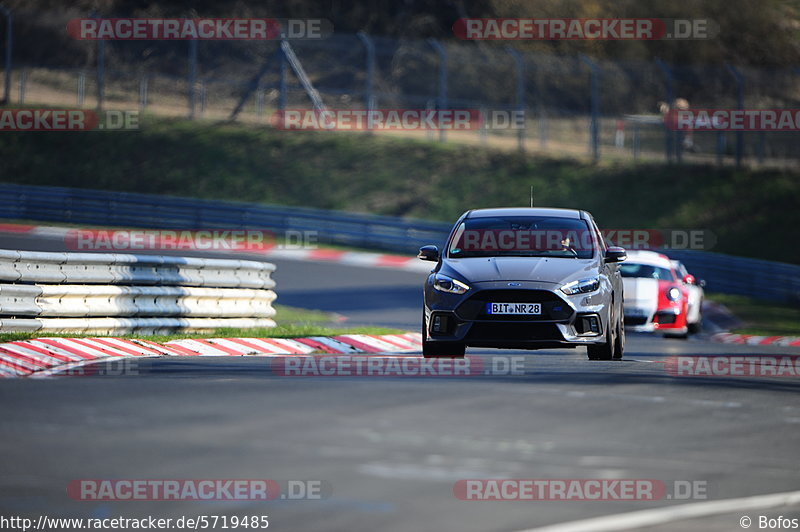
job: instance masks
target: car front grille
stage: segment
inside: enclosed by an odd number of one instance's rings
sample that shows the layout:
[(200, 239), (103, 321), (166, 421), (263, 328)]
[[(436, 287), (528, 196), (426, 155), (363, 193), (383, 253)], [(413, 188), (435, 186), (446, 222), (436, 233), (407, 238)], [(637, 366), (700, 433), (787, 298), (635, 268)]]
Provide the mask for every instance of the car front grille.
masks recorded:
[(537, 323), (533, 322), (525, 323), (500, 323), (478, 322), (473, 324), (466, 338), (467, 344), (472, 340), (489, 341), (512, 342), (545, 341), (558, 341), (563, 339), (554, 323)]
[[(568, 321), (573, 313), (572, 308), (563, 300), (555, 294), (545, 290), (495, 289), (478, 291), (459, 306), (455, 311), (462, 320), (514, 321)], [(486, 305), (493, 302), (522, 303), (540, 303), (542, 307), (542, 315), (495, 315), (486, 313)]]
[(634, 326), (643, 325), (647, 323), (648, 318), (645, 316), (626, 316), (624, 320), (626, 326)]

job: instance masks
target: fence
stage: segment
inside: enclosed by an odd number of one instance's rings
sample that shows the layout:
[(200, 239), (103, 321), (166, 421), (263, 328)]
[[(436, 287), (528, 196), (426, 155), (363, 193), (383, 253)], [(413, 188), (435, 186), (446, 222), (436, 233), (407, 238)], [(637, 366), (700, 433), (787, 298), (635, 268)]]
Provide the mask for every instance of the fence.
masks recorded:
[[(427, 244), (443, 245), (452, 226), (446, 223), (301, 208), (274, 207), (258, 204), (179, 198), (166, 196), (51, 187), (24, 186), (0, 183), (0, 217), (11, 219), (36, 220), (65, 223), (164, 229), (268, 229), (277, 233), (287, 231), (314, 231), (320, 242), (385, 250), (397, 253), (415, 253), (420, 246)], [(800, 302), (800, 266), (713, 253), (688, 250), (669, 250), (668, 255), (683, 262), (694, 275), (707, 281), (708, 290), (792, 303)]]
[(101, 333), (147, 333), (212, 330), (223, 327), (247, 328), (275, 326), (273, 305), (275, 284), (270, 275), (275, 269), (273, 264), (251, 261), (115, 254), (59, 253), (0, 250), (0, 331), (35, 331)]
[[(20, 56), (12, 70), (8, 54), (7, 72), (7, 101), (17, 104), (32, 103), (140, 109), (165, 114), (267, 123), (273, 110), (319, 107), (320, 102), (331, 108), (469, 108), (486, 112), (520, 110), (526, 118), (521, 129), (482, 129), (470, 132), (427, 132), (428, 137), (561, 154), (590, 156), (594, 158), (685, 161), (741, 165), (795, 166), (800, 160), (798, 132), (756, 132), (679, 134), (664, 127), (657, 103), (686, 99), (693, 108), (798, 108), (800, 69), (758, 69), (724, 65), (670, 65), (660, 61), (604, 61), (582, 56), (561, 56), (522, 52), (488, 43), (400, 40), (360, 34), (336, 34), (321, 40), (287, 41), (74, 41), (65, 36), (68, 14), (19, 12), (12, 19), (21, 28), (13, 37), (14, 51)], [(309, 95), (322, 98), (312, 104)], [(7, 52), (13, 42), (9, 33)]]

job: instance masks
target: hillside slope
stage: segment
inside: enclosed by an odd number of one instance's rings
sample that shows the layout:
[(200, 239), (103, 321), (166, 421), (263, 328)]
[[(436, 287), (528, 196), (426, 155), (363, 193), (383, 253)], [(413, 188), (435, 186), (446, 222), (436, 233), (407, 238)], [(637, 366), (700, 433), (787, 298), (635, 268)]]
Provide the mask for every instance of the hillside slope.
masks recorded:
[(529, 186), (534, 185), (537, 205), (582, 208), (591, 211), (604, 228), (710, 229), (719, 237), (715, 251), (800, 264), (800, 250), (793, 235), (800, 222), (800, 173), (723, 169), (701, 166), (629, 165), (599, 167), (569, 159), (558, 160), (472, 147), (343, 133), (284, 132), (246, 126), (159, 120), (149, 121), (139, 132), (17, 133), (0, 136), (1, 180), (14, 183), (67, 186), (249, 201), (417, 217), (450, 221), (469, 208), (528, 204)]

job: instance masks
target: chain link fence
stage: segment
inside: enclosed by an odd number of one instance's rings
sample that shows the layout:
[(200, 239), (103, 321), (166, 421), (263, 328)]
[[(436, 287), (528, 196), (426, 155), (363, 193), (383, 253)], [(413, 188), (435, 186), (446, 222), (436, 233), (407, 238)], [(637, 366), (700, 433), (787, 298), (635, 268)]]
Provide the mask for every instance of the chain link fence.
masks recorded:
[[(291, 41), (290, 45), (323, 103), (331, 109), (475, 109), (484, 113), (525, 111), (521, 129), (483, 127), (473, 131), (406, 131), (404, 135), (544, 153), (608, 160), (664, 161), (794, 168), (800, 161), (800, 135), (797, 131), (763, 132), (676, 132), (664, 127), (662, 110), (682, 98), (692, 109), (797, 109), (800, 96), (800, 69), (770, 70), (722, 65), (669, 65), (661, 61), (605, 61), (582, 56), (563, 56), (519, 52), (501, 44), (463, 41), (401, 40), (366, 35), (336, 34), (323, 39)], [(141, 110), (159, 115), (268, 124), (275, 110), (313, 108), (310, 96), (277, 41), (78, 41), (68, 38), (64, 29), (69, 19), (86, 13), (45, 14), (22, 12), (13, 14), (13, 34), (2, 40), (5, 51), (12, 44), (15, 58), (9, 66), (9, 105), (50, 105)]]

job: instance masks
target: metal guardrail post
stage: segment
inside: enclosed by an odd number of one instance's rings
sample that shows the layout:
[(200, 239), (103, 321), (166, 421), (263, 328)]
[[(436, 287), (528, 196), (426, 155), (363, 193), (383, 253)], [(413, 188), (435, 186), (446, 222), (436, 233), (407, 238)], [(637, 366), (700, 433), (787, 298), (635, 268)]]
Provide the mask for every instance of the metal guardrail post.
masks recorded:
[(27, 78), (28, 73), (27, 69), (23, 67), (20, 71), (19, 79), (18, 94), (18, 104), (22, 105), (25, 101)]
[[(675, 105), (674, 84), (674, 72), (670, 65), (659, 58), (655, 59), (656, 64), (661, 70), (665, 76), (666, 94), (666, 102), (671, 111)], [(663, 129), (665, 137), (665, 159), (670, 162), (673, 160), (673, 155), (675, 152), (675, 135), (673, 131), (668, 128), (665, 120)]]
[[(96, 43), (96, 108), (99, 112), (102, 110), (104, 102), (105, 82), (105, 39), (98, 39)], [(97, 13), (92, 13), (91, 18), (99, 18)]]
[[(439, 58), (438, 79), (438, 88), (437, 107), (439, 111), (448, 109), (447, 92), (447, 53), (443, 46), (435, 39), (432, 38), (427, 41), (437, 54)], [(440, 142), (446, 142), (446, 131), (440, 128), (439, 135)]]
[(102, 110), (104, 103), (105, 81), (105, 41), (101, 39), (97, 41), (97, 67), (96, 88), (97, 100), (96, 107), (98, 111)]
[(542, 102), (541, 79), (541, 68), (539, 68), (529, 60), (525, 63), (529, 65), (533, 64), (533, 68), (535, 73), (535, 82), (534, 87), (536, 114), (538, 118), (538, 124), (539, 146), (541, 150), (545, 150), (547, 145), (548, 126), (547, 119), (547, 113)]
[(258, 88), (255, 94), (255, 110), (256, 116), (259, 122), (263, 121), (264, 109), (265, 96), (263, 88)]
[[(737, 84), (736, 90), (737, 100), (737, 109), (742, 110), (744, 109), (744, 79), (738, 69), (732, 65), (726, 63), (726, 67), (728, 71), (734, 78)], [(742, 162), (744, 147), (744, 133), (741, 131), (736, 131), (736, 167), (740, 169)]]
[[(432, 99), (428, 99), (426, 103), (426, 111), (434, 111), (436, 107), (435, 103)], [(434, 132), (432, 129), (428, 129), (426, 133), (428, 141), (429, 140), (434, 140)]]
[(590, 127), (590, 149), (594, 162), (599, 161), (599, 126), (598, 122), (599, 118), (599, 68), (597, 64), (584, 54), (580, 54), (580, 60), (586, 64), (590, 69), (591, 82), (590, 99), (591, 116)]
[(365, 93), (365, 104), (368, 112), (367, 119), (367, 133), (372, 133), (372, 112), (376, 106), (374, 94), (375, 57), (375, 48), (373, 40), (364, 32), (358, 32), (358, 37), (364, 45), (366, 52), (366, 70)]
[(279, 47), (277, 53), (279, 57), (279, 74), (278, 99), (277, 106), (280, 111), (284, 111), (286, 107), (287, 87), (286, 72), (287, 62), (286, 55), (283, 49)]
[(6, 105), (10, 104), (11, 90), (12, 57), (13, 39), (13, 12), (8, 8), (0, 4), (0, 12), (2, 12), (6, 19), (6, 33), (5, 62), (4, 95), (1, 103)]
[(284, 57), (291, 67), (310, 100), (312, 101), (315, 111), (320, 112), (326, 111), (326, 108), (319, 93), (314, 87), (311, 81), (287, 39), (281, 39), (280, 46), (284, 53)]
[(488, 132), (487, 127), (486, 120), (488, 109), (484, 107), (480, 107), (480, 112), (481, 122), (479, 130), (479, 135), (480, 141), (482, 145), (486, 145), (488, 140)]
[(86, 75), (84, 71), (80, 71), (78, 75), (77, 88), (77, 95), (76, 102), (78, 107), (82, 107), (85, 102), (85, 95)]
[(511, 55), (514, 60), (517, 72), (516, 85), (516, 108), (521, 114), (523, 120), (522, 127), (517, 130), (518, 145), (519, 151), (525, 151), (526, 122), (525, 115), (525, 64), (523, 58), (519, 52), (510, 47), (506, 47), (506, 51)]
[(143, 75), (140, 79), (139, 88), (139, 108), (140, 112), (144, 112), (147, 106), (148, 101), (149, 83), (149, 79), (147, 75)]
[(189, 119), (195, 119), (196, 94), (197, 72), (197, 64), (198, 44), (196, 39), (189, 40), (188, 57), (188, 90), (187, 94), (188, 104), (188, 115)]

